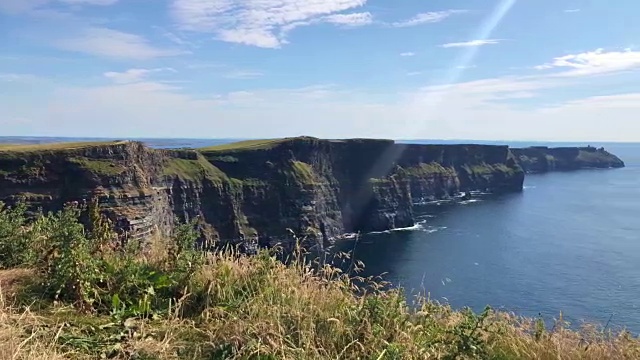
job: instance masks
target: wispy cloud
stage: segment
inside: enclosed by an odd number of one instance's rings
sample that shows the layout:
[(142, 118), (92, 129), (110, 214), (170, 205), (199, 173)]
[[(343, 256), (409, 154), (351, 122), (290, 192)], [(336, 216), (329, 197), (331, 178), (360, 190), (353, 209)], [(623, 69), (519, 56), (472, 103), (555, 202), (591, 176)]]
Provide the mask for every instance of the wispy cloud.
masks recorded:
[(581, 11), (581, 9), (567, 9), (563, 11), (566, 13), (576, 13)]
[(149, 69), (133, 68), (135, 69), (130, 69), (123, 72), (107, 72), (102, 74), (107, 78), (118, 84), (126, 84), (138, 82), (142, 81), (147, 79), (149, 75), (153, 73), (164, 72), (178, 72), (172, 68), (159, 68)]
[(391, 23), (390, 26), (399, 28), (410, 27), (416, 26), (429, 23), (435, 23), (440, 22), (452, 16), (452, 15), (459, 14), (467, 12), (467, 10), (446, 10), (444, 11), (439, 11), (433, 12), (421, 13), (409, 19), (401, 21)]
[(176, 56), (186, 52), (173, 48), (159, 48), (150, 44), (148, 40), (141, 36), (107, 28), (100, 28), (95, 27), (88, 28), (76, 35), (71, 37), (58, 40), (53, 42), (54, 46), (64, 50), (79, 52), (92, 55), (117, 59), (122, 59), (145, 60), (160, 57)]
[(373, 17), (371, 13), (367, 12), (362, 13), (340, 14), (330, 15), (323, 18), (323, 20), (329, 23), (346, 26), (353, 27), (368, 25), (373, 23)]
[(640, 51), (633, 51), (629, 49), (622, 51), (615, 51), (607, 52), (602, 49), (598, 49), (594, 51), (567, 55), (555, 58), (551, 62), (534, 67), (539, 70), (558, 69), (562, 69), (567, 70), (557, 74), (560, 76), (583, 76), (616, 72), (640, 68)]
[(308, 0), (302, 2), (298, 0), (262, 0), (258, 1), (224, 0), (213, 1), (207, 0), (174, 0), (171, 9), (173, 17), (183, 30), (213, 33), (219, 40), (267, 48), (279, 48), (286, 42), (286, 34), (295, 28), (321, 22), (328, 22), (341, 25), (364, 25), (371, 22), (371, 13), (342, 14), (343, 11), (351, 10), (365, 5), (367, 0)]
[(264, 74), (260, 72), (256, 71), (242, 70), (238, 70), (236, 71), (232, 71), (223, 75), (225, 78), (232, 79), (237, 79), (241, 80), (248, 79), (254, 79), (260, 77), (262, 77)]
[(420, 75), (423, 73), (420, 71), (412, 71), (414, 72), (409, 72), (405, 75), (410, 76), (415, 76)]
[(49, 2), (49, 0), (2, 0), (0, 3), (0, 12), (11, 14), (18, 14), (30, 11)]
[(501, 42), (503, 40), (499, 39), (486, 39), (484, 40), (475, 40), (464, 42), (460, 42), (448, 43), (440, 45), (440, 47), (446, 48), (469, 47), (476, 47), (480, 46), (497, 44)]
[(399, 54), (401, 55), (399, 56), (404, 57), (411, 57), (417, 55), (413, 52), (404, 52)]
[(77, 5), (94, 5), (105, 6), (112, 5), (118, 2), (120, 0), (59, 0), (60, 2), (68, 4)]

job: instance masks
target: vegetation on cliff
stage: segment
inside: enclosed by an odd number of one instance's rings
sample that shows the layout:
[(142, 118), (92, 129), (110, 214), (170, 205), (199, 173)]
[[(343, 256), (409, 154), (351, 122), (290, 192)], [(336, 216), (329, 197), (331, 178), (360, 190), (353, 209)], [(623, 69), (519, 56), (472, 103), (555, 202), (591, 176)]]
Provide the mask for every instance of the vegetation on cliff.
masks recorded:
[[(640, 342), (626, 333), (614, 334), (589, 327), (580, 333), (568, 330), (561, 318), (548, 330), (541, 320), (525, 319), (488, 309), (479, 315), (468, 310), (460, 311), (420, 298), (410, 305), (401, 289), (390, 290), (379, 279), (361, 279), (356, 277), (362, 265), (343, 253), (335, 258), (346, 265), (340, 268), (304, 261), (304, 251), (298, 247), (285, 266), (272, 252), (262, 252), (253, 257), (242, 256), (230, 250), (208, 253), (198, 251), (196, 237), (190, 225), (181, 225), (171, 240), (157, 239), (146, 246), (133, 242), (123, 244), (116, 241), (109, 222), (91, 205), (87, 209), (69, 205), (59, 213), (39, 215), (35, 221), (26, 221), (23, 207), (0, 207), (0, 353), (1, 359), (279, 359), (640, 359)], [(89, 226), (81, 225), (81, 217)]]
[(31, 144), (0, 144), (0, 151), (13, 152), (32, 152), (49, 151), (74, 150), (102, 146), (117, 145), (126, 143), (126, 141), (118, 141), (114, 142), (104, 141), (97, 141), (95, 142), (69, 142), (53, 143)]
[(169, 176), (175, 176), (183, 180), (188, 180), (200, 182), (204, 179), (208, 179), (216, 183), (219, 183), (228, 180), (227, 176), (221, 171), (210, 163), (201, 154), (193, 153), (194, 159), (187, 159), (175, 157), (167, 160), (164, 167), (164, 175)]
[(624, 162), (615, 155), (610, 153), (603, 148), (587, 147), (571, 147), (551, 148), (542, 146), (516, 149), (511, 149), (522, 168), (529, 173), (539, 172), (558, 171), (597, 168), (620, 168), (625, 166)]
[(239, 151), (258, 150), (262, 150), (269, 149), (277, 145), (290, 140), (288, 137), (284, 139), (275, 139), (253, 140), (249, 140), (236, 142), (208, 147), (199, 149), (199, 150), (203, 152), (230, 151)]

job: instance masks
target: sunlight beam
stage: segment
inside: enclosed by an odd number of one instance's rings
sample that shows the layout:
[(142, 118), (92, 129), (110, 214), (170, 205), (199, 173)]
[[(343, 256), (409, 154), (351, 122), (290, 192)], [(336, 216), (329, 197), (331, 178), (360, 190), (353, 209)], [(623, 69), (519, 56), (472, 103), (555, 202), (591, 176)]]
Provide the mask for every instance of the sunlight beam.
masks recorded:
[[(425, 112), (430, 113), (436, 112), (439, 105), (451, 91), (445, 87), (455, 84), (460, 78), (466, 69), (477, 56), (480, 50), (477, 46), (464, 49), (462, 53), (453, 63), (445, 77), (445, 81), (441, 84), (445, 89), (425, 98), (427, 104)], [(473, 35), (473, 40), (487, 40), (518, 0), (500, 0), (490, 16), (483, 21)], [(405, 146), (391, 146), (383, 153), (373, 167), (369, 170), (368, 175), (365, 179), (371, 178), (375, 174), (387, 174), (391, 171), (397, 160), (401, 157), (404, 152)], [(366, 200), (358, 204), (350, 204), (350, 206), (355, 207), (352, 211), (357, 214), (361, 214), (368, 202)], [(422, 122), (418, 124), (413, 124), (410, 126), (418, 131), (423, 130), (428, 122)], [(370, 198), (373, 194), (367, 194), (366, 185), (360, 189), (362, 198)]]

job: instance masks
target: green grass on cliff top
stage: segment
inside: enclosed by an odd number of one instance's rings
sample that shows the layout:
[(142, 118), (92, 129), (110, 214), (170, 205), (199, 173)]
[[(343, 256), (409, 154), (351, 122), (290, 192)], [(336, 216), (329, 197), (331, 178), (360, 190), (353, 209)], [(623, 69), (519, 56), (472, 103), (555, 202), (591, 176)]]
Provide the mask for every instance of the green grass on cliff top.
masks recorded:
[(9, 152), (23, 152), (40, 151), (63, 150), (68, 150), (86, 148), (100, 146), (121, 144), (126, 142), (124, 141), (105, 141), (101, 142), (70, 142), (58, 143), (36, 144), (0, 144), (0, 151)]
[(174, 158), (169, 160), (165, 166), (164, 170), (164, 174), (168, 176), (177, 176), (184, 180), (200, 181), (206, 178), (215, 182), (219, 183), (228, 179), (226, 175), (221, 171), (201, 156), (199, 156), (197, 160), (181, 159)]
[(286, 138), (280, 139), (269, 139), (249, 140), (231, 143), (197, 149), (204, 152), (227, 151), (252, 150), (258, 150), (269, 149), (277, 145), (292, 139)]

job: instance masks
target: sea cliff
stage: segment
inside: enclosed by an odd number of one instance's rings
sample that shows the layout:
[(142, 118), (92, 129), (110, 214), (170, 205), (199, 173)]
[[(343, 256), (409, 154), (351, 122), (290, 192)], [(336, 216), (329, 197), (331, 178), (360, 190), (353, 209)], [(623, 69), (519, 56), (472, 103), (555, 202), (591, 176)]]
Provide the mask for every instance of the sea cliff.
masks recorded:
[(122, 237), (146, 239), (156, 233), (170, 234), (176, 222), (197, 219), (203, 239), (211, 243), (246, 242), (270, 245), (291, 238), (292, 233), (305, 238), (312, 244), (320, 247), (344, 233), (386, 230), (414, 225), (414, 203), (451, 197), (461, 192), (475, 191), (510, 192), (523, 190), (524, 172), (507, 146), (473, 145), (406, 145), (387, 140), (360, 139), (330, 140), (302, 137), (274, 140), (252, 141), (194, 150), (169, 150), (151, 149), (136, 141), (0, 147), (0, 201), (9, 202), (25, 201), (32, 209), (55, 210), (72, 201), (82, 202), (97, 199), (103, 212), (112, 220)]
[(537, 147), (521, 148), (514, 148), (512, 151), (516, 157), (518, 162), (527, 173), (542, 173), (552, 171), (563, 171), (583, 169), (604, 168), (621, 168), (625, 166), (624, 162), (616, 156), (608, 152), (604, 148), (586, 147), (565, 147), (553, 148), (542, 146)]

